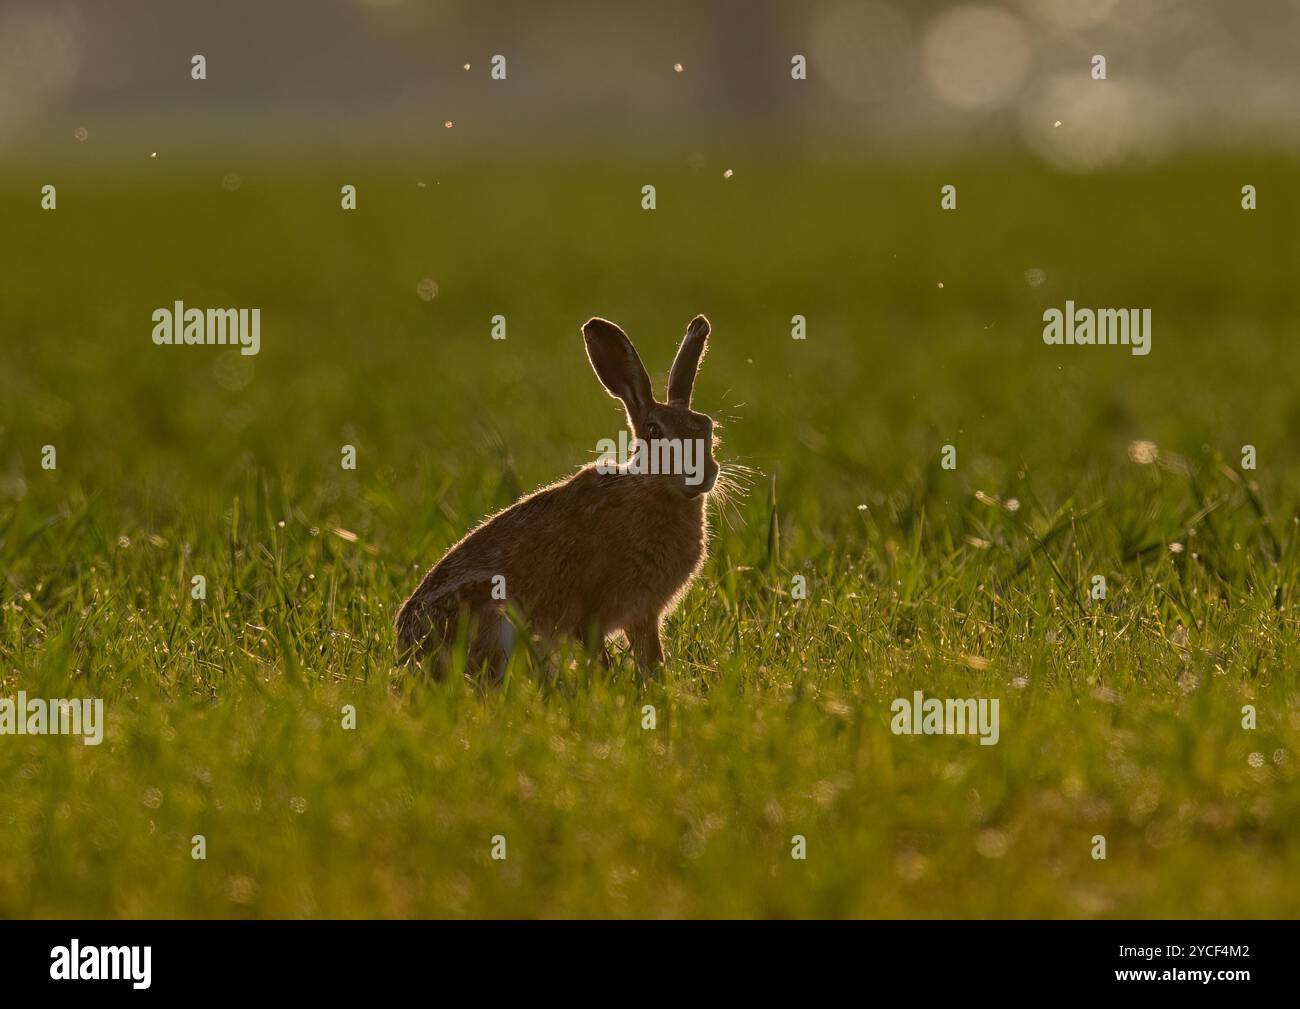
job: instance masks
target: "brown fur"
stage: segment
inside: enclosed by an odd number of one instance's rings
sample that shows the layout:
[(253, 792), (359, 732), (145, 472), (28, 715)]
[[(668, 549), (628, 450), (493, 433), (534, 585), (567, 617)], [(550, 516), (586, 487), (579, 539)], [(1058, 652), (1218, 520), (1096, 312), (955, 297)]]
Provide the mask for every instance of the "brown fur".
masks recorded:
[[(470, 627), (469, 670), (477, 672), (486, 666), (503, 673), (512, 634), (505, 615), (508, 607), (523, 615), (531, 632), (543, 640), (567, 636), (593, 644), (623, 630), (643, 669), (662, 663), (661, 622), (675, 607), (705, 560), (708, 535), (705, 498), (719, 471), (711, 452), (713, 420), (689, 409), (691, 387), (710, 327), (702, 315), (691, 321), (670, 375), (668, 404), (654, 401), (646, 371), (626, 335), (613, 323), (593, 318), (583, 328), (589, 360), (610, 394), (622, 400), (636, 437), (701, 439), (707, 451), (704, 485), (688, 486), (684, 476), (600, 472), (592, 464), (569, 478), (536, 491), (481, 523), (445, 554), (401, 608), (396, 621), (398, 649), (406, 657), (421, 658), (432, 650), (445, 654), (465, 618)], [(504, 575), (506, 601), (492, 599), (492, 579)]]

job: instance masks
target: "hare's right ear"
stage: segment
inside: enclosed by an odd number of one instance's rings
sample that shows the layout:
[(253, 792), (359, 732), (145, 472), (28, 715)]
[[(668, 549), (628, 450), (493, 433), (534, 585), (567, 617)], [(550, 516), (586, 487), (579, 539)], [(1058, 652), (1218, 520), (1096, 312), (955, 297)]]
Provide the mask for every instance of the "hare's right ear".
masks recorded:
[(601, 318), (592, 318), (582, 327), (586, 350), (593, 369), (611, 395), (623, 401), (629, 414), (634, 417), (642, 415), (654, 401), (649, 376), (629, 338), (616, 324)]

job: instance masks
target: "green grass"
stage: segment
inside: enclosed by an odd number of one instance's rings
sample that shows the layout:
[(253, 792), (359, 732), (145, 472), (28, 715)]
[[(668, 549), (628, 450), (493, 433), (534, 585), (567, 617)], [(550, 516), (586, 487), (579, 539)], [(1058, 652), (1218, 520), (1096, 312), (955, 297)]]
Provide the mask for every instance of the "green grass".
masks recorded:
[[(1199, 161), (1080, 179), (1014, 161), (883, 164), (857, 154), (707, 151), (704, 168), (687, 168), (687, 150), (562, 160), (512, 154), (440, 164), (408, 152), (276, 159), (228, 152), (185, 160), (99, 158), (90, 143), (4, 175), (0, 382), (0, 695), (105, 697), (109, 730), (99, 748), (61, 737), (0, 736), (0, 916), (1285, 916), (1300, 910), (1300, 639), (1300, 497), (1297, 207), (1286, 196), (1298, 165), (1263, 157)], [(592, 313), (623, 323), (660, 384), (687, 319), (703, 310), (715, 325), (695, 403), (724, 421), (722, 457), (759, 470), (753, 491), (721, 516), (707, 566), (667, 629), (668, 677), (643, 691), (626, 660), (610, 674), (580, 655), (514, 663), (506, 688), (481, 695), (458, 680), (428, 686), (393, 668), (391, 618), (424, 570), (478, 518), (588, 459), (620, 419), (586, 364), (577, 327)], [(152, 346), (150, 312), (173, 301), (263, 308), (262, 354)], [(1068, 299), (1093, 307), (1151, 307), (1154, 351), (1043, 346), (1041, 312)], [(1001, 741), (891, 735), (889, 703), (912, 693), (1001, 698)], [(1159, 462), (1140, 466), (1127, 453), (1139, 438), (1159, 444)], [(957, 184), (960, 210), (940, 212), (938, 187)], [(359, 210), (337, 209), (343, 182), (359, 186)], [(1106, 601), (1084, 605), (1092, 575), (1107, 578)], [(1245, 182), (1259, 186), (1259, 212), (1237, 206)], [(58, 185), (58, 211), (38, 209), (43, 183)], [(644, 183), (657, 185), (659, 210), (638, 209)], [(339, 468), (341, 445), (358, 446), (358, 470)], [(793, 314), (808, 316), (808, 340), (789, 339)], [(508, 317), (507, 341), (488, 338), (494, 314)], [(957, 470), (939, 468), (941, 445), (957, 446)], [(192, 575), (207, 578), (207, 601), (189, 599)], [(1240, 470), (1245, 443), (1257, 446), (1259, 469)], [(44, 444), (57, 446), (58, 469), (39, 468)], [(192, 835), (207, 837), (207, 860), (190, 859)], [(1242, 729), (1242, 705), (1258, 707), (1258, 729)], [(794, 834), (807, 837), (807, 860), (789, 857)], [(431, 303), (415, 296), (424, 277), (440, 285)], [(488, 857), (495, 834), (507, 837), (505, 861)], [(656, 705), (657, 729), (641, 729), (644, 704)], [(1106, 861), (1090, 857), (1095, 834), (1107, 837)]]

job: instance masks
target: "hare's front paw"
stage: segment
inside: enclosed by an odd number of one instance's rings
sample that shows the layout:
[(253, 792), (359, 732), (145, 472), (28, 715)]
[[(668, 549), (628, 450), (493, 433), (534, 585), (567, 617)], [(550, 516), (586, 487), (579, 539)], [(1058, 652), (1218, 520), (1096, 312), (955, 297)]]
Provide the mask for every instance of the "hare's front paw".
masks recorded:
[(663, 653), (658, 615), (656, 614), (639, 621), (626, 629), (630, 645), (643, 675), (657, 680), (660, 676), (664, 657)]

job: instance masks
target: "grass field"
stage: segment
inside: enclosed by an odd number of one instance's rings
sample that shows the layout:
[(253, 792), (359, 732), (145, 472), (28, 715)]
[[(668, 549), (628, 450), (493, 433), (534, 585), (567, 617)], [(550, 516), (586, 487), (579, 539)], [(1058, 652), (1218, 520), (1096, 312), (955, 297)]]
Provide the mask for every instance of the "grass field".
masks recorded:
[[(1077, 179), (1013, 159), (889, 164), (856, 152), (710, 151), (689, 168), (686, 149), (562, 159), (513, 154), (450, 162), (424, 153), (98, 157), (92, 141), (0, 177), (0, 341), (0, 696), (104, 697), (108, 732), (98, 748), (61, 736), (0, 738), (0, 916), (1290, 916), (1300, 912), (1300, 634), (1300, 427), (1295, 162), (1238, 156)], [(699, 311), (714, 323), (695, 403), (725, 424), (719, 457), (754, 469), (753, 489), (719, 512), (709, 563), (666, 630), (667, 678), (643, 690), (626, 660), (610, 673), (580, 655), (533, 666), (521, 653), (501, 691), (420, 682), (394, 668), (392, 616), (425, 569), (479, 518), (589, 459), (622, 418), (587, 366), (577, 327), (592, 313), (617, 319), (637, 343), (659, 387), (686, 321)], [(262, 308), (261, 354), (152, 345), (150, 313), (173, 303)], [(1042, 312), (1069, 299), (1082, 306), (1152, 308), (1153, 351), (1043, 345)], [(890, 702), (919, 688), (932, 696), (1001, 698), (1000, 742), (890, 733)], [(939, 186), (958, 186), (959, 210), (939, 211)], [(341, 184), (358, 186), (358, 210), (339, 209)], [(1239, 209), (1244, 183), (1260, 190), (1259, 211)], [(43, 184), (58, 185), (58, 210), (39, 209)], [(639, 209), (644, 184), (657, 185), (658, 210)], [(808, 317), (807, 340), (790, 339), (792, 315)], [(357, 446), (357, 470), (340, 469), (342, 445)], [(1107, 579), (1105, 601), (1086, 598), (1094, 575)], [(957, 448), (957, 470), (939, 468), (942, 445)], [(489, 338), (496, 314), (508, 318), (507, 340)], [(1244, 444), (1256, 446), (1258, 470), (1242, 470)], [(57, 470), (40, 468), (44, 445), (57, 447)], [(507, 858), (490, 858), (493, 835), (506, 836)], [(192, 576), (206, 578), (207, 599), (191, 600)]]

